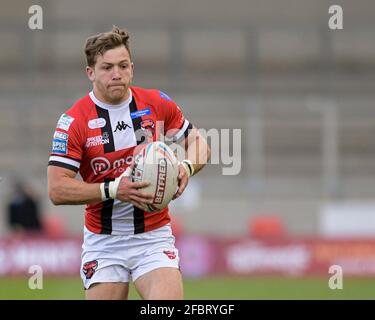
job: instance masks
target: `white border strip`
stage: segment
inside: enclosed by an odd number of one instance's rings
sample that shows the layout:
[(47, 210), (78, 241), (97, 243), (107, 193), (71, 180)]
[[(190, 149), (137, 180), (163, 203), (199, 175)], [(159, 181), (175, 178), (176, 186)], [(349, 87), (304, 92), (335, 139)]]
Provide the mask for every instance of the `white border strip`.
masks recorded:
[(172, 137), (173, 139), (178, 140), (181, 138), (189, 125), (189, 121), (185, 119), (183, 127)]
[(71, 165), (77, 168), (78, 170), (80, 167), (80, 163), (74, 160), (68, 158), (56, 156), (50, 156), (49, 161), (55, 161)]

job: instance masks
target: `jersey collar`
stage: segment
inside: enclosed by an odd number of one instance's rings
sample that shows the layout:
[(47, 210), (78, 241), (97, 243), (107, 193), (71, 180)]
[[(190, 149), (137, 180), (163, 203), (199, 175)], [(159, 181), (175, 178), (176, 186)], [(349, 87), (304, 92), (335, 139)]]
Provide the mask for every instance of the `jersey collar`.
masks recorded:
[(129, 107), (129, 105), (132, 100), (132, 92), (130, 88), (129, 89), (130, 94), (128, 99), (120, 104), (114, 105), (105, 103), (97, 99), (95, 95), (94, 94), (93, 90), (89, 92), (89, 96), (94, 103), (101, 108), (109, 110), (116, 110), (124, 108)]

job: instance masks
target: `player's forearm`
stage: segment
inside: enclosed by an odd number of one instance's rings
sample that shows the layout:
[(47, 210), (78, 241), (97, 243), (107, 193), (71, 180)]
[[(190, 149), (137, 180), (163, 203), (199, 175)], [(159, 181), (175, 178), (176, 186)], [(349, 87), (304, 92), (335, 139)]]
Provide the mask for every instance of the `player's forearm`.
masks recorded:
[(196, 157), (194, 158), (199, 159), (195, 163), (192, 159), (188, 159), (191, 160), (194, 168), (194, 174), (195, 174), (201, 170), (207, 163), (210, 158), (211, 154), (210, 147), (206, 144), (204, 148), (201, 149), (199, 155)]
[(206, 165), (209, 160), (211, 156), (211, 150), (207, 143), (207, 141), (198, 133), (199, 134), (195, 135), (188, 140), (187, 157), (187, 159), (191, 161), (194, 169), (194, 175), (198, 172)]
[(52, 202), (56, 205), (75, 205), (93, 203), (102, 201), (100, 187), (100, 183), (91, 184), (68, 177), (62, 177), (49, 185), (49, 195)]

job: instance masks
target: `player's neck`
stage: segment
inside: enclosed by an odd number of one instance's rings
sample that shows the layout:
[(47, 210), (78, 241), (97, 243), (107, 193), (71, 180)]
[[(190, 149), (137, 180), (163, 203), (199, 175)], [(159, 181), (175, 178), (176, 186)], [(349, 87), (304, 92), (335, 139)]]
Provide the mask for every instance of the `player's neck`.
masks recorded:
[(96, 99), (103, 103), (104, 104), (116, 107), (117, 106), (121, 106), (128, 100), (131, 95), (131, 92), (129, 87), (126, 93), (122, 99), (118, 101), (111, 101), (105, 98), (100, 92), (97, 88), (94, 87), (92, 91)]
[(130, 87), (128, 90), (127, 98), (118, 104), (115, 104), (106, 102), (106, 99), (101, 98), (101, 95), (98, 96), (94, 88), (89, 94), (90, 97), (93, 102), (100, 107), (106, 109), (120, 109), (125, 107), (129, 107), (129, 105), (132, 99), (132, 93)]

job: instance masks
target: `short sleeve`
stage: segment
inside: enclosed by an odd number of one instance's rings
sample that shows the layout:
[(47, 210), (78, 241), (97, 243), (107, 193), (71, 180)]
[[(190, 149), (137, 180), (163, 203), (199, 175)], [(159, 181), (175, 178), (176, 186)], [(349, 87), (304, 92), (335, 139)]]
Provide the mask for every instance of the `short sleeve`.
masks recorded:
[(173, 139), (173, 141), (179, 141), (186, 137), (189, 133), (193, 126), (185, 117), (179, 106), (168, 96), (164, 93), (160, 91), (161, 102), (165, 117), (164, 118), (165, 123), (164, 124), (164, 132), (167, 137)]
[(52, 148), (49, 160), (48, 165), (59, 166), (77, 172), (79, 171), (82, 155), (82, 140), (80, 132), (78, 126), (78, 121), (73, 116), (63, 113), (59, 119), (53, 136), (52, 143)]

